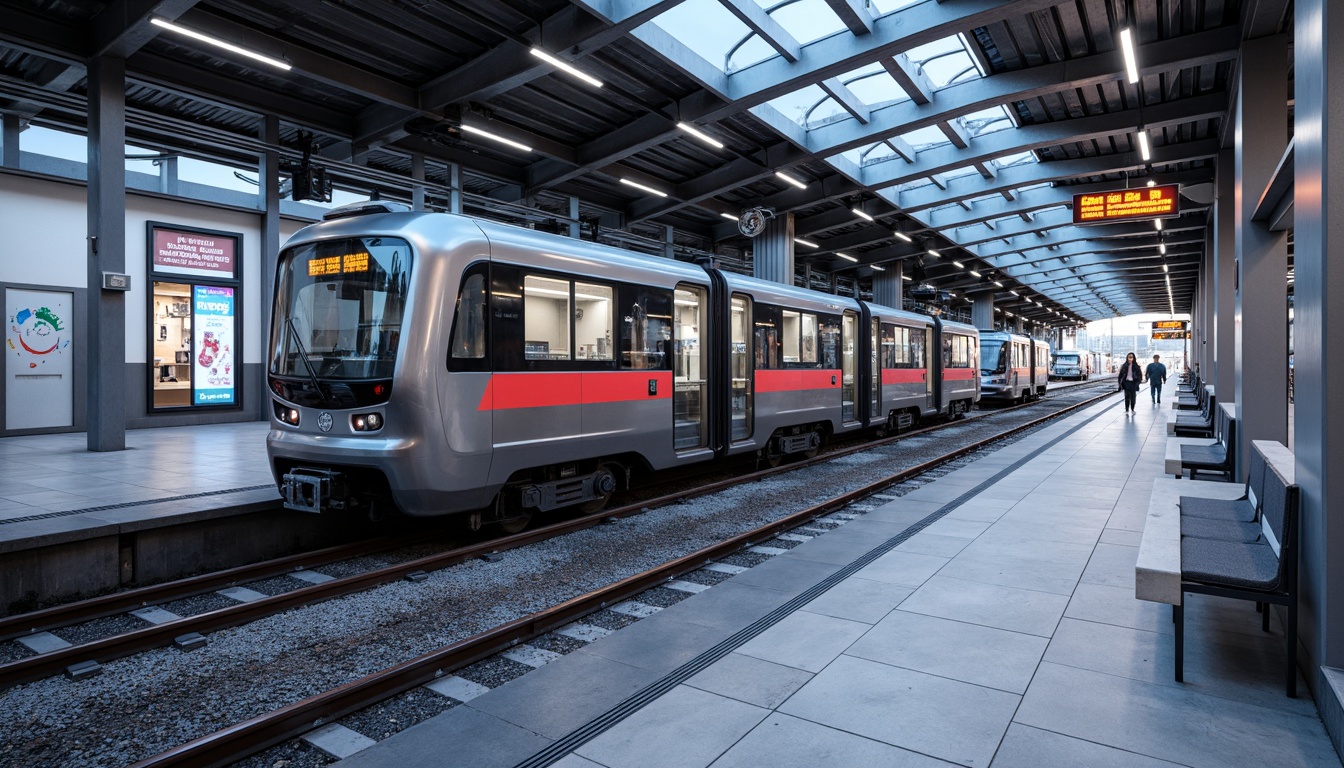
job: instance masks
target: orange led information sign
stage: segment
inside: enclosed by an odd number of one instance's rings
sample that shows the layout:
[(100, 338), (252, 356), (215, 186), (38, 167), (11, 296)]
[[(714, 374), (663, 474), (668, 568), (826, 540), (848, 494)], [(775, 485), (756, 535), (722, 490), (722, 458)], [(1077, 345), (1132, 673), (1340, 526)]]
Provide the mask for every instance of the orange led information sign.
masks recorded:
[(1172, 330), (1166, 331), (1158, 330), (1154, 330), (1151, 335), (1152, 340), (1191, 339), (1191, 333), (1188, 331)]
[(1185, 330), (1187, 326), (1188, 321), (1182, 320), (1157, 320), (1152, 323), (1153, 330)]
[(1073, 195), (1073, 223), (1085, 224), (1165, 217), (1179, 215), (1179, 185), (1172, 184), (1091, 194)]
[(367, 272), (369, 268), (369, 254), (364, 252), (334, 256), (312, 258), (308, 263), (308, 276), (313, 277), (355, 272)]

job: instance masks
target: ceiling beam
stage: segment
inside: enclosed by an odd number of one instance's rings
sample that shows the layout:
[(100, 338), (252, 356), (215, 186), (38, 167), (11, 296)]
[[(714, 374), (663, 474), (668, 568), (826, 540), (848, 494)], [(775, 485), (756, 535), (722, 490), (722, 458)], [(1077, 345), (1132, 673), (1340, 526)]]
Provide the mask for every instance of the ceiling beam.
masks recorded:
[[(197, 4), (198, 0), (113, 0), (94, 16), (90, 24), (88, 59), (108, 56), (124, 59), (128, 58), (157, 36), (161, 29), (152, 25), (151, 19), (157, 17), (169, 21), (175, 21)], [(243, 40), (234, 38), (234, 42), (244, 44)]]
[(753, 0), (719, 0), (722, 5), (789, 62), (797, 62), (800, 56), (801, 47), (795, 37), (790, 33)]

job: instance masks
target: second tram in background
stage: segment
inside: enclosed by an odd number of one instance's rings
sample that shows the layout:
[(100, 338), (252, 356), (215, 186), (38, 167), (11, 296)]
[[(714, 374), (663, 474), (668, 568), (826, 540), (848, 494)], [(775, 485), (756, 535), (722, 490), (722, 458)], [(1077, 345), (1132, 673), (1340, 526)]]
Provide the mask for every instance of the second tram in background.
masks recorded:
[(977, 331), (972, 327), (863, 302), (483, 220), (438, 213), (412, 213), (385, 202), (342, 208), (295, 234), (280, 253), (268, 379), (273, 409), (267, 452), (287, 507), (304, 510), (352, 509), (374, 514), (389, 507), (417, 517), (467, 512), (474, 526), (496, 521), (509, 530), (521, 528), (532, 514), (568, 506), (595, 513), (635, 475), (735, 456), (754, 456), (773, 465), (789, 455), (813, 455), (830, 436), (867, 430), (899, 430), (931, 416), (955, 417), (972, 408), (979, 396)]
[(1017, 402), (1036, 399), (1044, 395), (1048, 386), (1050, 357), (1048, 343), (1015, 333), (981, 330), (980, 335), (980, 387), (982, 399)]

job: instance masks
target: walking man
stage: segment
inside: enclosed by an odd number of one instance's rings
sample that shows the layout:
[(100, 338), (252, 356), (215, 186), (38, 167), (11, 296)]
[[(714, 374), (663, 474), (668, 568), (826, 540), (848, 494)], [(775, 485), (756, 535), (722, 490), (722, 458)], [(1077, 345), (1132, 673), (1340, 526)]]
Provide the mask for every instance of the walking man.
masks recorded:
[(1145, 374), (1150, 384), (1150, 393), (1154, 404), (1161, 403), (1161, 394), (1162, 384), (1166, 381), (1167, 371), (1165, 365), (1159, 362), (1160, 356), (1155, 354), (1152, 362), (1146, 368)]

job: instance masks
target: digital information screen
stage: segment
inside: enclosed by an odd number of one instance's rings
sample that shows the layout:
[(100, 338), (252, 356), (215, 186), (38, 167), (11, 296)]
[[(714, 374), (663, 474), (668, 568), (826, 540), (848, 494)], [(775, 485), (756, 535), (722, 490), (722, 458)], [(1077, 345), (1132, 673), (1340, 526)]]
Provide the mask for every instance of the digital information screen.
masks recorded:
[(1073, 195), (1073, 224), (1089, 224), (1179, 216), (1179, 185), (1173, 184), (1091, 194)]
[(1157, 331), (1186, 330), (1188, 321), (1182, 320), (1159, 320), (1152, 323), (1152, 330)]
[(1189, 331), (1170, 331), (1154, 330), (1151, 335), (1152, 340), (1173, 340), (1190, 339), (1191, 335)]
[(356, 272), (368, 272), (370, 255), (366, 252), (361, 252), (335, 256), (315, 257), (308, 262), (308, 276), (314, 277)]

